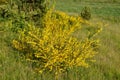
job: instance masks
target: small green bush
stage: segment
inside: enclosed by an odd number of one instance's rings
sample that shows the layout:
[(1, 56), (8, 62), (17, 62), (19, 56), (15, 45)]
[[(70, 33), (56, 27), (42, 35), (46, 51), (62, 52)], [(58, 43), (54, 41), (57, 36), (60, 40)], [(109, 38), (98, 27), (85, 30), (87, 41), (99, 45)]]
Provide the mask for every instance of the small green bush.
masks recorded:
[(91, 12), (89, 7), (84, 7), (82, 11), (81, 12), (81, 17), (87, 20), (90, 20), (91, 18)]

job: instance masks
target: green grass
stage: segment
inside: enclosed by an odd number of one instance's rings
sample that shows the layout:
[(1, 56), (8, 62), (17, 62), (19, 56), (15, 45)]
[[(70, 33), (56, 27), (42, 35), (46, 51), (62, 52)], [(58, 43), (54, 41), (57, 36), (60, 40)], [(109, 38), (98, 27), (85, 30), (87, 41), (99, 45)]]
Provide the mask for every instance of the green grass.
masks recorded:
[[(119, 34), (120, 34), (119, 28), (120, 30), (120, 9), (119, 0), (117, 1), (119, 2), (110, 2), (110, 0), (86, 0), (79, 2), (79, 0), (78, 0), (75, 2), (72, 1), (74, 0), (57, 0), (56, 7), (57, 10), (61, 10), (73, 15), (81, 12), (82, 8), (86, 6), (90, 7), (91, 8), (92, 18), (90, 21), (91, 23), (102, 22), (109, 25), (105, 26), (107, 27), (103, 27), (103, 31), (96, 37), (100, 39), (100, 41), (101, 45), (99, 51), (99, 52), (95, 57), (96, 61), (95, 63), (91, 63), (89, 68), (79, 68), (68, 71), (69, 72), (62, 75), (66, 75), (59, 80), (120, 80), (120, 38)], [(25, 63), (27, 62), (20, 58), (19, 53), (11, 48), (11, 41), (14, 37), (15, 35), (10, 31), (4, 27), (5, 23), (4, 25), (0, 20), (0, 80), (53, 80), (54, 77), (55, 76), (50, 73), (45, 73), (42, 75), (40, 75), (34, 72), (31, 67), (30, 64), (31, 63)], [(79, 39), (81, 35), (81, 31), (78, 30), (75, 35)], [(82, 30), (85, 31), (84, 27), (83, 26)]]
[[(119, 28), (120, 28), (119, 24), (120, 20), (120, 7), (118, 3), (97, 2), (100, 0), (95, 0), (97, 1), (93, 3), (92, 1), (84, 2), (69, 2), (66, 0), (65, 0), (66, 2), (58, 0), (57, 6), (56, 9), (64, 11), (68, 13), (72, 13), (72, 14), (76, 13), (80, 13), (83, 7), (86, 6), (90, 7), (91, 9), (92, 17), (93, 15), (91, 22), (95, 23), (98, 22), (102, 22), (108, 24), (108, 26), (103, 28), (103, 31), (99, 34), (98, 39), (99, 37), (101, 41), (100, 52), (100, 53), (96, 55), (96, 63), (92, 65), (89, 69), (86, 69), (81, 72), (82, 78), (81, 76), (81, 80), (119, 80), (120, 78), (120, 45)], [(76, 35), (79, 39), (81, 32), (78, 31)]]
[[(70, 13), (73, 14), (77, 13), (80, 14), (81, 10), (86, 6), (91, 8), (91, 12), (93, 17), (98, 16), (96, 17), (100, 17), (104, 19), (108, 20), (112, 22), (119, 22), (120, 20), (120, 15), (119, 17), (120, 12), (120, 8), (119, 3), (111, 3), (107, 2), (109, 3), (102, 2), (102, 3), (98, 1), (92, 1), (86, 0), (88, 1), (84, 0), (86, 1), (81, 1), (81, 2), (78, 0), (77, 2), (73, 2), (73, 0), (67, 1), (69, 0), (57, 0), (56, 7), (57, 10), (60, 10), (66, 12), (70, 14)], [(117, 20), (116, 18), (117, 16)]]

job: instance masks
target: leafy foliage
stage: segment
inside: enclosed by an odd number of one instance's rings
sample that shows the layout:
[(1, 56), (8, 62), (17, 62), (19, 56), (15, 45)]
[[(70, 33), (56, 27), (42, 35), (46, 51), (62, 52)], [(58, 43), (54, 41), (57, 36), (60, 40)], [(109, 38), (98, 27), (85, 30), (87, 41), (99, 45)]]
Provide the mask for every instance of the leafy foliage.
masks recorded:
[(81, 17), (87, 20), (89, 20), (91, 18), (91, 14), (90, 9), (89, 7), (84, 7), (81, 13)]

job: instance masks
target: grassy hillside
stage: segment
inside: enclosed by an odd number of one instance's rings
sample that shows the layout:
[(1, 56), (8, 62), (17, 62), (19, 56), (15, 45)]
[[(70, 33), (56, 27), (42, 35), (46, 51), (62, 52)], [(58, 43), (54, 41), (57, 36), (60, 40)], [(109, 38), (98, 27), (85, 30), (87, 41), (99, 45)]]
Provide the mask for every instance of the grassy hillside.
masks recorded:
[[(82, 74), (82, 79), (80, 80), (119, 80), (120, 78), (120, 68), (119, 70), (120, 64), (119, 65), (120, 61), (120, 35), (119, 37), (120, 31), (119, 32), (120, 24), (120, 5), (119, 7), (120, 3), (118, 2), (112, 2), (105, 0), (77, 0), (74, 2), (72, 2), (76, 0), (72, 0), (69, 3), (67, 0), (63, 1), (58, 0), (56, 9), (64, 11), (68, 13), (74, 14), (78, 13), (79, 15), (82, 9), (82, 8), (86, 6), (91, 8), (92, 17), (91, 22), (95, 23), (98, 22), (102, 22), (108, 24), (107, 27), (104, 27), (103, 30), (98, 37), (100, 38), (101, 42), (100, 52), (96, 57), (96, 63), (93, 65), (88, 69), (84, 70)], [(80, 32), (79, 31), (76, 35), (79, 37)]]
[[(92, 23), (103, 22), (101, 23), (107, 24), (104, 28), (103, 26), (103, 31), (96, 37), (100, 39), (100, 41), (101, 45), (99, 50), (99, 54), (98, 54), (95, 56), (96, 62), (91, 64), (91, 66), (90, 67), (86, 69), (82, 68), (75, 69), (68, 72), (67, 77), (63, 77), (59, 80), (120, 80), (120, 38), (119, 33), (120, 35), (119, 27), (120, 29), (120, 1), (118, 0), (57, 0), (56, 7), (57, 10), (61, 10), (66, 12), (71, 15), (80, 14), (80, 13), (83, 8), (83, 7), (87, 6), (91, 8), (92, 18), (90, 21)], [(5, 24), (0, 21), (0, 80), (53, 80), (53, 75), (50, 74), (52, 73), (47, 73), (43, 75), (35, 74), (37, 73), (33, 72), (30, 66), (27, 66), (31, 64), (24, 61), (24, 59), (21, 59), (17, 51), (13, 50), (11, 47), (11, 41), (15, 36), (9, 29), (5, 28)], [(75, 34), (75, 36), (79, 39), (81, 35), (81, 32), (78, 30)], [(83, 31), (85, 30), (83, 26)]]
[[(119, 32), (120, 24), (120, 9), (119, 2), (111, 2), (103, 0), (90, 0), (92, 1), (86, 0), (82, 1), (78, 0), (75, 1), (77, 2), (72, 2), (73, 0), (70, 2), (69, 2), (66, 0), (66, 3), (63, 1), (58, 0), (56, 9), (64, 11), (71, 14), (75, 14), (78, 13), (79, 15), (83, 7), (87, 6), (91, 8), (92, 17), (91, 22), (94, 23), (101, 22), (107, 24), (107, 26), (103, 28), (103, 30), (98, 37), (101, 41), (100, 53), (96, 56), (96, 63), (91, 66), (90, 68), (85, 70), (82, 74), (82, 79), (80, 80), (119, 80), (120, 78), (120, 45), (120, 40), (119, 42), (120, 36), (119, 37), (120, 30)], [(79, 37), (80, 32), (77, 32), (76, 36), (77, 35)]]
[(75, 0), (68, 0), (70, 1), (66, 0), (57, 0), (56, 8), (57, 10), (61, 10), (66, 12), (70, 14), (76, 14), (76, 13), (80, 14), (81, 10), (86, 6), (90, 8), (91, 8), (91, 12), (93, 17), (95, 16), (105, 19), (103, 20), (108, 20), (114, 22), (119, 22), (120, 20), (120, 15), (119, 17), (120, 11), (120, 5), (119, 7), (120, 3), (119, 4), (120, 0), (119, 2), (109, 2), (110, 0), (109, 1), (105, 0), (108, 2), (104, 2), (104, 0), (80, 0), (82, 1), (78, 0), (74, 1)]

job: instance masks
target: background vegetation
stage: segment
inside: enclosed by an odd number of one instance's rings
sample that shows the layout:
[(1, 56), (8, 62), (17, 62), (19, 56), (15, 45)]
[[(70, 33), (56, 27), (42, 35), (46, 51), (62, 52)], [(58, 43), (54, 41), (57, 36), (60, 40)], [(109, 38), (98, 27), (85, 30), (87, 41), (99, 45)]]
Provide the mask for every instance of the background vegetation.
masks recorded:
[[(120, 78), (120, 38), (119, 33), (120, 35), (119, 27), (120, 23), (120, 1), (118, 0), (57, 0), (56, 5), (56, 9), (64, 11), (71, 15), (75, 15), (78, 13), (80, 14), (82, 9), (86, 6), (91, 8), (91, 11), (92, 17), (90, 20), (91, 23), (94, 23), (101, 22), (105, 24), (102, 32), (96, 37), (99, 38), (100, 38), (101, 45), (99, 51), (100, 53), (96, 55), (95, 60), (96, 58), (96, 62), (95, 63), (91, 63), (91, 66), (86, 69), (87, 68), (80, 68), (69, 70), (68, 74), (61, 74), (64, 75), (68, 75), (60, 78), (62, 79), (59, 80), (119, 80)], [(26, 61), (22, 58), (20, 58), (19, 54), (16, 53), (20, 53), (12, 49), (11, 48), (12, 44), (10, 43), (12, 39), (16, 36), (13, 32), (8, 29), (10, 28), (6, 28), (6, 24), (4, 23), (2, 18), (0, 18), (0, 79), (3, 80), (53, 80), (54, 77), (55, 76), (50, 73), (46, 73), (43, 75), (38, 74), (33, 71), (31, 66), (27, 66), (32, 64), (30, 63), (26, 63)], [(82, 34), (81, 30), (77, 30), (74, 35), (79, 39), (80, 39)], [(87, 30), (84, 28), (82, 28), (83, 33), (85, 31)]]

